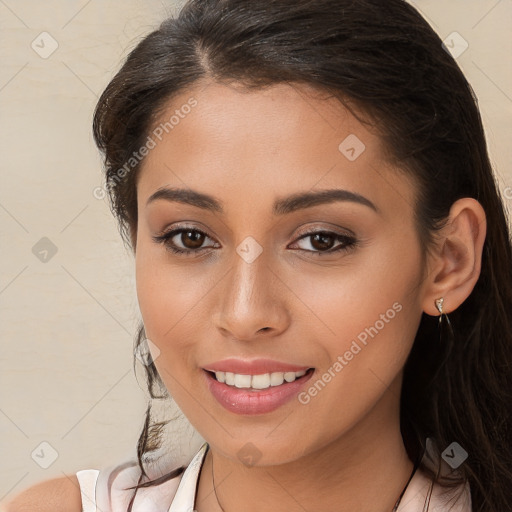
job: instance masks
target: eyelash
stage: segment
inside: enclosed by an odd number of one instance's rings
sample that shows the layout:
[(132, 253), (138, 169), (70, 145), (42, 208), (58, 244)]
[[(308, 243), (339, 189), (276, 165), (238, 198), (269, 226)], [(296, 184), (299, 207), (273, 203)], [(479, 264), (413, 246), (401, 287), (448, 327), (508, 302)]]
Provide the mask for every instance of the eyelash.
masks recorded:
[[(211, 238), (208, 234), (203, 231), (196, 228), (192, 228), (180, 227), (152, 237), (153, 241), (164, 245), (166, 249), (175, 254), (188, 256), (192, 253), (196, 254), (208, 248), (190, 249), (182, 249), (175, 246), (171, 241), (176, 235), (188, 232), (198, 233), (206, 237)], [(296, 240), (298, 241), (319, 234), (333, 236), (336, 241), (341, 241), (343, 245), (324, 251), (314, 251), (303, 249), (297, 249), (305, 252), (314, 254), (320, 257), (325, 254), (332, 254), (341, 251), (347, 252), (356, 248), (359, 242), (354, 237), (340, 234), (335, 232), (323, 230), (317, 230), (304, 233)]]

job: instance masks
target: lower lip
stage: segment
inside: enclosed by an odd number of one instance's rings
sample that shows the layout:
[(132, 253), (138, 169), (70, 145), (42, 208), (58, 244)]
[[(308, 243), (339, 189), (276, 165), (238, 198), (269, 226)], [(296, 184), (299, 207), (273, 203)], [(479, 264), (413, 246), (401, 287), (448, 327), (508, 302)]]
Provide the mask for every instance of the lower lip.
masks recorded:
[(315, 371), (312, 371), (290, 383), (286, 382), (279, 386), (272, 386), (266, 389), (258, 391), (250, 391), (247, 387), (242, 389), (227, 385), (218, 381), (208, 372), (204, 371), (205, 376), (209, 390), (220, 404), (225, 408), (231, 412), (244, 415), (251, 415), (268, 413), (273, 411), (286, 403), (299, 393)]

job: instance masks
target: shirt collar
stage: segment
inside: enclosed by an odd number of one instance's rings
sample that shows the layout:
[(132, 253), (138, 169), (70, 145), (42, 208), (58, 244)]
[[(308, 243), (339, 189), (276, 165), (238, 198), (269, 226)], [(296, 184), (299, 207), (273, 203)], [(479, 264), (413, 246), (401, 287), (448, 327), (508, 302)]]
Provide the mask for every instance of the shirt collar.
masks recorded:
[[(195, 500), (197, 489), (198, 477), (208, 449), (208, 443), (205, 441), (184, 472), (173, 500), (168, 512), (193, 512), (195, 505)], [(433, 483), (419, 468), (417, 468), (400, 502), (397, 512), (422, 512), (429, 509), (429, 505), (433, 505), (431, 498)], [(471, 511), (471, 506), (469, 488), (466, 488), (466, 503), (456, 510), (464, 512)], [(429, 454), (427, 449), (424, 458)], [(435, 502), (436, 496), (432, 496)]]
[(194, 510), (195, 500), (198, 478), (204, 459), (206, 453), (209, 445), (205, 442), (190, 463), (183, 474), (171, 505), (168, 512), (191, 512)]

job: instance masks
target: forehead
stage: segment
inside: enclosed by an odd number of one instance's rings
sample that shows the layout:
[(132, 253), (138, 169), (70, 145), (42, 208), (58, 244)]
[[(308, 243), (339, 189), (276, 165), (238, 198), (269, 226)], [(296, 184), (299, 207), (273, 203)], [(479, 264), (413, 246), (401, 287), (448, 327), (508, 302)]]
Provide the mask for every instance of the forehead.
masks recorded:
[(399, 196), (412, 208), (413, 187), (401, 174), (392, 171), (390, 163), (386, 161), (381, 139), (372, 127), (362, 123), (335, 98), (305, 85), (276, 84), (265, 88), (249, 89), (237, 84), (204, 83), (182, 92), (171, 99), (154, 124), (150, 132), (155, 144), (144, 160), (138, 179), (137, 194), (140, 200), (146, 200), (157, 188), (165, 186), (187, 188), (207, 192), (216, 191), (227, 202), (245, 204), (248, 196), (253, 200), (265, 201), (270, 193), (279, 196), (316, 188), (340, 187), (369, 196), (377, 203), (390, 200), (390, 196)]

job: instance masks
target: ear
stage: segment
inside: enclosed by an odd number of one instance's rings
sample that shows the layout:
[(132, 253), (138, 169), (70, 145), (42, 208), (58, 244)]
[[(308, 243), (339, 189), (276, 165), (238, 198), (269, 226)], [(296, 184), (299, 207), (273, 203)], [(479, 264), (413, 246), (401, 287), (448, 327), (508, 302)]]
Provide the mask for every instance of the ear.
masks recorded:
[(437, 235), (437, 242), (434, 249), (429, 253), (427, 263), (428, 273), (423, 285), (422, 307), (424, 312), (433, 316), (440, 316), (435, 304), (435, 300), (444, 297), (443, 313), (449, 313), (457, 309), (471, 293), (480, 275), (483, 247), (486, 234), (486, 216), (482, 206), (476, 199), (466, 197), (458, 200), (451, 207), (448, 221), (444, 227)]

